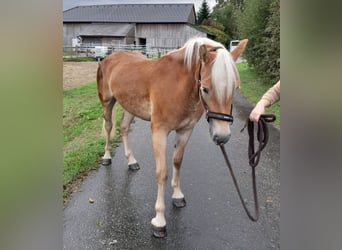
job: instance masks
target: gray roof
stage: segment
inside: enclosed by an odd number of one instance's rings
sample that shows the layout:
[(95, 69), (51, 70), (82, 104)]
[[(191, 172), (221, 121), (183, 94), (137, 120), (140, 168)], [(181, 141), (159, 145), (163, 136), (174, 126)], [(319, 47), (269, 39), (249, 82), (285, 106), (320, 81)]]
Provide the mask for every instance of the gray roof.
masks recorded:
[(102, 5), (80, 6), (67, 10), (63, 12), (63, 22), (104, 22), (127, 23), (189, 23), (194, 24), (195, 18), (194, 4), (117, 4), (115, 5)]

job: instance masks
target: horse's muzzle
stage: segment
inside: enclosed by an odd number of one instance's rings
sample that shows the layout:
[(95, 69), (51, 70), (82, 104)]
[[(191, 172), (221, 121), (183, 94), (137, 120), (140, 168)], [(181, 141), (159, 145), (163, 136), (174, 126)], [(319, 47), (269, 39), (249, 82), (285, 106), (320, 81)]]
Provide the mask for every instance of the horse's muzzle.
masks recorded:
[(213, 141), (214, 141), (216, 145), (222, 145), (226, 144), (229, 140), (231, 135), (230, 134), (226, 136), (225, 136), (214, 135), (213, 137)]
[(216, 145), (222, 145), (228, 142), (231, 136), (231, 134), (229, 126), (226, 122), (218, 121), (211, 120), (209, 123), (210, 125), (209, 130), (210, 136)]

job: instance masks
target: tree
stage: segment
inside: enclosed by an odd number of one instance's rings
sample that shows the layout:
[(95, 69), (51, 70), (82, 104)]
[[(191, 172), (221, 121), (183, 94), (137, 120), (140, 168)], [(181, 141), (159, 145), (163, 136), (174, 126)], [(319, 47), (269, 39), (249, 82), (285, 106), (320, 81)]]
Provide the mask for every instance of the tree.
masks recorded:
[(244, 7), (244, 5), (246, 1), (247, 0), (216, 0), (216, 4), (215, 7), (218, 8), (223, 8), (227, 6), (227, 5), (231, 5), (234, 9), (242, 11)]
[[(230, 40), (248, 38), (249, 41), (243, 56), (247, 59), (249, 66), (253, 67), (258, 75), (271, 84), (276, 82), (280, 77), (280, 0), (216, 0), (216, 3), (211, 14), (211, 18), (212, 22), (221, 24), (224, 28), (223, 30), (226, 35), (227, 40), (224, 44), (228, 46)], [(224, 39), (221, 33), (220, 40)]]
[(224, 31), (224, 27), (221, 23), (217, 22), (211, 18), (210, 11), (209, 7), (206, 1), (207, 0), (202, 1), (202, 5), (197, 14), (198, 15), (197, 24), (199, 28), (215, 36), (215, 40), (225, 45), (227, 44), (228, 37), (227, 36)]
[(280, 70), (280, 21), (280, 0), (259, 0), (257, 1), (246, 1), (245, 7), (238, 19), (238, 29), (241, 38), (248, 38), (249, 41), (244, 54), (250, 66), (254, 67), (257, 74), (265, 79), (265, 81), (274, 83), (279, 80)]
[(206, 25), (200, 25), (199, 28), (208, 32), (214, 35), (216, 41), (221, 43), (227, 47), (226, 44), (226, 43), (228, 39), (227, 35), (220, 29), (213, 26), (208, 25), (206, 24), (206, 20), (210, 21), (210, 19), (207, 19), (202, 23)]
[(237, 18), (239, 14), (244, 8), (244, 6), (245, 0), (216, 0), (216, 4), (213, 9), (213, 12), (211, 13), (211, 17), (215, 22), (220, 23), (224, 27), (223, 31), (226, 33), (227, 37), (227, 41), (225, 42), (226, 46), (228, 46), (231, 39), (232, 40), (239, 39), (238, 27), (237, 22)]
[(266, 33), (265, 44), (266, 44), (265, 59), (266, 63), (265, 67), (268, 78), (271, 82), (275, 82), (280, 79), (280, 0), (275, 0), (270, 6), (271, 15), (268, 21), (265, 29)]
[(203, 0), (203, 1), (199, 10), (197, 13), (197, 25), (201, 25), (204, 20), (209, 18), (210, 16), (210, 9), (208, 4), (206, 0)]

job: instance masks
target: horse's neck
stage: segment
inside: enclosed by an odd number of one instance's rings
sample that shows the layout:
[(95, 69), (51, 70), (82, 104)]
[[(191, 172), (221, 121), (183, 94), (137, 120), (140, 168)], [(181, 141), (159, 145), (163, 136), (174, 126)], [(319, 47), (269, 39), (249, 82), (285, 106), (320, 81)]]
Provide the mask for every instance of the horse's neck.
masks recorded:
[(186, 65), (184, 58), (185, 56), (185, 48), (181, 48), (179, 49), (178, 49), (169, 53), (170, 54), (165, 55), (165, 57), (169, 57), (178, 64), (181, 65), (181, 68), (186, 69), (187, 69), (189, 76), (192, 76), (192, 78), (195, 78), (196, 72), (196, 63), (193, 59), (191, 69), (188, 69), (187, 63)]
[(184, 60), (185, 50), (184, 48), (181, 48), (170, 52), (162, 57), (162, 58), (167, 57), (171, 58), (174, 61), (178, 63), (183, 63)]
[(184, 72), (184, 74), (187, 74), (188, 78), (186, 82), (183, 87), (184, 87), (184, 97), (186, 100), (191, 102), (193, 106), (201, 105), (198, 91), (199, 91), (198, 87), (197, 78), (195, 77), (197, 72), (196, 69), (196, 65), (194, 62), (190, 70), (188, 67), (186, 63), (184, 62), (185, 50), (186, 49), (182, 48), (177, 50), (166, 55), (170, 57), (172, 61), (173, 61), (178, 64), (178, 66), (180, 70), (180, 72)]

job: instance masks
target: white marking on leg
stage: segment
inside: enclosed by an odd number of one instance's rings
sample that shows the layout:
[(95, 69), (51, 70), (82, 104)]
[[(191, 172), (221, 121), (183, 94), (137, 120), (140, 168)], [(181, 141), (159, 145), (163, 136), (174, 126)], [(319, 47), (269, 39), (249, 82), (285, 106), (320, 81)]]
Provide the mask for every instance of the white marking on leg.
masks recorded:
[(171, 184), (173, 188), (173, 191), (172, 198), (176, 199), (180, 199), (185, 197), (180, 187), (180, 170), (183, 157), (184, 153), (185, 147), (192, 133), (193, 128), (185, 130), (177, 131), (176, 132), (175, 139), (175, 143), (174, 145), (175, 147), (173, 155), (173, 174)]
[(110, 135), (111, 125), (107, 123), (109, 122), (104, 121), (105, 125), (106, 134), (105, 135), (106, 138), (105, 153), (103, 157), (103, 159), (111, 159), (110, 148)]
[(177, 168), (173, 167), (173, 175), (171, 184), (173, 188), (173, 191), (172, 198), (177, 199), (179, 199), (184, 198), (184, 194), (182, 192), (180, 187), (179, 174), (180, 171)]
[(103, 157), (103, 159), (111, 159), (110, 150), (110, 136), (112, 128), (113, 123), (112, 120), (112, 110), (115, 103), (115, 99), (113, 98), (112, 98), (103, 103), (103, 109), (104, 125), (106, 133), (105, 134), (106, 142), (105, 149), (105, 153)]
[(151, 124), (152, 130), (152, 142), (154, 154), (156, 162), (156, 178), (158, 191), (157, 192), (157, 199), (155, 205), (156, 215), (151, 222), (154, 226), (159, 227), (164, 227), (166, 224), (164, 213), (165, 209), (164, 194), (164, 190), (167, 179), (167, 174), (166, 151), (166, 146), (167, 136), (168, 132), (158, 130), (154, 131), (153, 127)]
[(128, 138), (128, 134), (131, 122), (133, 121), (134, 117), (133, 115), (126, 111), (124, 111), (120, 126), (121, 133), (123, 141), (124, 146), (125, 156), (126, 157), (128, 161), (128, 165), (135, 164), (133, 163), (137, 163), (137, 162), (131, 149), (130, 144)]
[(111, 155), (109, 150), (105, 150), (105, 155), (104, 153), (103, 159), (111, 159)]
[(156, 216), (153, 218), (151, 222), (154, 226), (159, 227), (164, 227), (166, 224), (166, 222), (164, 214), (165, 209), (164, 192), (164, 184), (158, 184), (158, 187), (157, 198), (155, 206)]
[(122, 136), (123, 142), (124, 143), (125, 157), (126, 157), (128, 161), (128, 165), (130, 165), (138, 162), (136, 161), (138, 160), (136, 160), (130, 147), (129, 141), (128, 140), (128, 136), (126, 135), (127, 136)]

